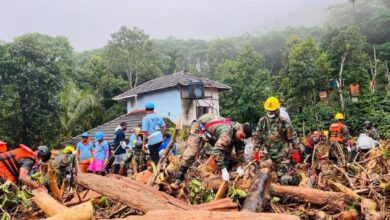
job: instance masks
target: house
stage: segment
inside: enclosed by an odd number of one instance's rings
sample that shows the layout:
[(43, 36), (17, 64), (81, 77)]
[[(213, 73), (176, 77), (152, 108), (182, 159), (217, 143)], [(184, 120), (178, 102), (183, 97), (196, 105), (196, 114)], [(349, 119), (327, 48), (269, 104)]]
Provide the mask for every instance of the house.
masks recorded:
[(169, 118), (175, 123), (181, 114), (184, 125), (190, 125), (192, 121), (201, 115), (209, 112), (219, 114), (219, 93), (231, 89), (229, 86), (201, 77), (196, 76), (183, 71), (168, 75), (156, 78), (114, 97), (113, 100), (121, 101), (125, 101), (127, 105), (127, 112), (129, 113), (136, 109), (144, 109), (144, 104), (147, 102), (154, 102), (156, 107), (155, 111), (163, 117)]

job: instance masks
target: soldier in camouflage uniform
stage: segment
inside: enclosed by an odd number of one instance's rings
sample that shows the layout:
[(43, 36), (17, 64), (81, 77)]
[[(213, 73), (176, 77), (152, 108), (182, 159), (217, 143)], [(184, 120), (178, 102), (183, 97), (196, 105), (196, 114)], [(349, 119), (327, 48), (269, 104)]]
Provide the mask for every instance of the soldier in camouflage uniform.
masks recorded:
[[(228, 181), (229, 176), (225, 162), (225, 153), (234, 147), (235, 147), (246, 138), (250, 137), (252, 134), (252, 130), (250, 126), (236, 123), (217, 115), (209, 113), (201, 116), (199, 119), (194, 121), (191, 126), (189, 136), (186, 142), (186, 149), (182, 156), (179, 171), (176, 177), (175, 183), (171, 184), (172, 188), (177, 189), (183, 180), (188, 169), (195, 161), (197, 155), (201, 150), (204, 143), (208, 142), (211, 146), (206, 153), (214, 157), (219, 167), (222, 171), (224, 181)], [(238, 156), (245, 163), (244, 153), (244, 149), (242, 146), (242, 150), (237, 150), (239, 147), (235, 149)]]
[(291, 156), (293, 148), (293, 144), (296, 139), (296, 134), (290, 122), (284, 118), (281, 117), (279, 109), (280, 105), (279, 100), (275, 97), (269, 97), (264, 104), (264, 107), (268, 114), (259, 120), (257, 129), (254, 135), (254, 146), (264, 151), (265, 149), (267, 157), (272, 160), (272, 168), (277, 173), (278, 181), (282, 184), (296, 184), (296, 178), (290, 174), (291, 169), (293, 165), (291, 160)]
[(62, 152), (61, 152), (56, 156), (52, 162), (52, 167), (55, 169), (57, 180), (58, 185), (61, 185), (63, 180), (66, 178), (66, 175), (71, 174), (69, 173), (76, 171), (72, 168), (75, 168), (76, 163), (75, 159), (75, 155), (73, 154), (74, 150), (74, 148), (70, 146), (68, 146), (64, 148)]
[(371, 122), (369, 121), (365, 121), (364, 124), (364, 128), (362, 133), (366, 133), (365, 134), (373, 139), (378, 141), (380, 137), (379, 138), (379, 134), (377, 130), (373, 127)]

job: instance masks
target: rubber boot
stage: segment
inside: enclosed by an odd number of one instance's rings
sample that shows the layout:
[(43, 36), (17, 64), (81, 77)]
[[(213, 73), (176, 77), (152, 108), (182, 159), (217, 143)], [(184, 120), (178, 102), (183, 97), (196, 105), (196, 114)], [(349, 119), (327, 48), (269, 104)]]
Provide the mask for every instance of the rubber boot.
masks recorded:
[(172, 188), (176, 190), (180, 188), (180, 184), (184, 179), (186, 173), (188, 169), (188, 167), (182, 166), (180, 166), (178, 174), (177, 174), (175, 182), (170, 185), (171, 187)]

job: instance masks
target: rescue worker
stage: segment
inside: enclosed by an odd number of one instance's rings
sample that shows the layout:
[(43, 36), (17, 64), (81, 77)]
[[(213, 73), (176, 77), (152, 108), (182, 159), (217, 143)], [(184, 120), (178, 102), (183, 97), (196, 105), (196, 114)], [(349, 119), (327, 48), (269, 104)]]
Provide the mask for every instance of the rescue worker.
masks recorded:
[[(337, 152), (336, 146), (335, 144), (337, 143), (341, 145), (343, 152), (339, 152), (338, 154), (344, 153), (344, 155), (347, 155), (348, 162), (349, 161), (353, 159), (352, 151), (356, 151), (356, 149), (352, 149), (349, 144), (349, 130), (348, 128), (344, 123), (345, 116), (341, 113), (336, 113), (334, 118), (335, 122), (330, 125), (329, 130), (329, 140), (331, 144), (330, 153), (330, 159), (335, 159)], [(341, 162), (343, 161), (338, 161)]]
[(272, 169), (277, 172), (278, 182), (282, 184), (290, 184), (294, 185), (296, 182), (296, 177), (290, 174), (291, 169), (293, 165), (291, 161), (291, 156), (293, 149), (293, 144), (296, 138), (296, 134), (290, 121), (280, 115), (280, 103), (277, 97), (270, 96), (264, 103), (264, 108), (266, 111), (266, 115), (260, 118), (254, 138), (254, 144), (255, 148), (260, 148), (265, 153), (266, 159), (270, 159), (272, 162)]
[[(313, 154), (314, 146), (318, 144), (323, 141), (323, 138), (319, 131), (313, 131), (313, 132), (309, 134), (306, 138), (302, 144), (301, 142), (298, 146), (298, 150), (293, 151), (293, 161), (295, 164), (304, 162), (305, 160), (309, 163), (311, 163)], [(321, 156), (317, 155), (320, 160)]]
[[(126, 122), (121, 122), (120, 124), (120, 128), (116, 129), (114, 139), (114, 144), (113, 142), (114, 148), (114, 160), (113, 164), (114, 170), (114, 174), (118, 174), (121, 169), (121, 163), (126, 155), (126, 151), (127, 145), (125, 141), (126, 136), (125, 135), (125, 131), (127, 130), (127, 126), (128, 126)], [(122, 175), (126, 175), (127, 173), (127, 167), (125, 166), (126, 167), (122, 167)]]
[(76, 162), (74, 153), (75, 151), (74, 147), (70, 146), (66, 146), (54, 159), (52, 162), (52, 166), (55, 170), (56, 172), (57, 182), (59, 186), (62, 185), (63, 180), (65, 179), (67, 175), (74, 171), (75, 174), (75, 170)]
[[(224, 118), (215, 114), (210, 113), (200, 116), (198, 120), (193, 121), (191, 126), (189, 136), (186, 142), (186, 148), (181, 158), (179, 171), (176, 177), (175, 182), (171, 184), (171, 188), (178, 189), (180, 184), (183, 180), (188, 169), (195, 161), (197, 155), (205, 142), (212, 146), (211, 149), (210, 154), (215, 158), (216, 162), (222, 173), (222, 179), (225, 181), (229, 181), (230, 177), (225, 162), (225, 152), (236, 146), (233, 145), (240, 144), (241, 150), (236, 149), (236, 153), (240, 163), (245, 163), (244, 150), (245, 152), (243, 141), (247, 138), (252, 136), (252, 128), (247, 124), (234, 123), (230, 119)], [(240, 176), (244, 174), (243, 170), (240, 166), (237, 170)]]
[(0, 142), (0, 153), (3, 153), (7, 151), (7, 145), (6, 144), (8, 143), (1, 141)]
[(378, 131), (373, 127), (371, 122), (367, 120), (364, 122), (364, 126), (362, 134), (363, 133), (364, 133), (369, 137), (370, 137), (375, 140), (378, 141), (380, 138)]
[(81, 141), (77, 143), (76, 148), (76, 157), (79, 163), (80, 171), (82, 173), (86, 173), (91, 162), (92, 162), (93, 158), (93, 144), (89, 139), (89, 133), (87, 132), (85, 132), (82, 134)]
[(94, 150), (93, 161), (90, 165), (88, 171), (92, 172), (93, 173), (97, 173), (103, 175), (105, 175), (105, 164), (107, 164), (109, 156), (109, 146), (108, 142), (104, 139), (104, 135), (102, 132), (98, 131), (95, 135), (95, 141)]
[(153, 162), (157, 165), (159, 158), (159, 150), (160, 146), (163, 142), (163, 135), (166, 131), (166, 124), (161, 116), (154, 112), (155, 106), (153, 102), (147, 102), (145, 105), (146, 112), (146, 116), (142, 120), (143, 143), (143, 148), (149, 150), (150, 156)]
[(129, 158), (131, 158), (132, 162), (133, 169), (136, 169), (139, 173), (147, 168), (147, 156), (146, 152), (142, 149), (143, 144), (142, 140), (141, 129), (140, 127), (136, 127), (133, 134), (131, 135), (129, 143), (130, 150), (129, 151)]
[(39, 161), (45, 162), (49, 160), (51, 156), (51, 152), (47, 146), (39, 146), (36, 151), (31, 150), (30, 148), (22, 144), (21, 143), (19, 148), (9, 151), (0, 154), (0, 179), (4, 180), (8, 180), (15, 184), (21, 183), (32, 188), (39, 188), (41, 187), (37, 182), (33, 181), (29, 178), (28, 173), (32, 170), (34, 165), (38, 165)]

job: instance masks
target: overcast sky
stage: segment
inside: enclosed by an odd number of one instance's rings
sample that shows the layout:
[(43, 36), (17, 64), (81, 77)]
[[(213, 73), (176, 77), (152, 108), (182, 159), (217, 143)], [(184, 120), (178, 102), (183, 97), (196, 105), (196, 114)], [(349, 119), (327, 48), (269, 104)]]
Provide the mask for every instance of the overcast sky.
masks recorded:
[(59, 35), (67, 37), (76, 51), (98, 48), (104, 46), (110, 37), (110, 33), (115, 32), (123, 25), (130, 27), (136, 26), (142, 29), (153, 38), (163, 38), (171, 36), (187, 39), (191, 38), (210, 39), (241, 35), (246, 32), (253, 32), (263, 30), (278, 29), (288, 26), (305, 25), (310, 26), (321, 23), (325, 20), (327, 8), (331, 5), (348, 1), (346, 0), (0, 0), (0, 40), (10, 41), (16, 36), (27, 33), (36, 32), (57, 36)]

